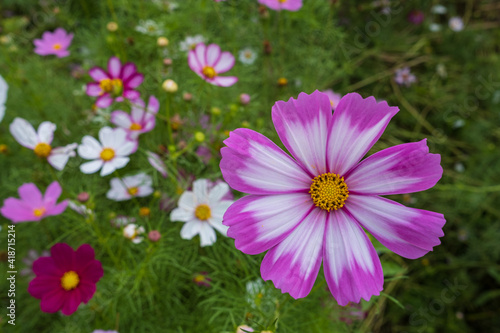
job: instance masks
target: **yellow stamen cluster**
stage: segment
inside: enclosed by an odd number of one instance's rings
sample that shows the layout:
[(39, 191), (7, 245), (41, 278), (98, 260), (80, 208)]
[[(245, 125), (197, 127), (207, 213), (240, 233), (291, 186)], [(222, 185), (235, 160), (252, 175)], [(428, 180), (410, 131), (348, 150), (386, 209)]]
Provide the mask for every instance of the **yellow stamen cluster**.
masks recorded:
[(43, 208), (38, 208), (33, 210), (33, 212), (34, 216), (39, 217), (45, 214), (46, 210), (46, 209), (42, 207)]
[(103, 92), (112, 94), (114, 96), (120, 96), (123, 90), (123, 84), (122, 80), (117, 78), (115, 79), (109, 79), (107, 78), (100, 81), (99, 84), (100, 87)]
[(61, 287), (67, 291), (74, 289), (77, 287), (80, 281), (78, 274), (74, 271), (69, 271), (65, 273), (64, 274), (61, 279)]
[(201, 204), (197, 206), (195, 210), (195, 216), (199, 219), (203, 221), (208, 220), (211, 216), (211, 211), (210, 207), (206, 204)]
[(128, 192), (131, 196), (135, 196), (138, 192), (138, 187), (131, 187), (129, 188), (128, 188), (127, 192), (128, 190)]
[(111, 148), (105, 148), (101, 151), (100, 156), (103, 161), (108, 161), (114, 158), (115, 156), (115, 151)]
[(143, 217), (145, 217), (149, 216), (151, 212), (149, 208), (147, 207), (141, 207), (139, 210), (139, 215)]
[(289, 0), (277, 0), (281, 3), (284, 3), (288, 1)]
[(133, 131), (137, 131), (142, 129), (142, 126), (140, 124), (136, 123), (132, 123), (129, 129)]
[(328, 211), (340, 209), (348, 197), (348, 188), (344, 180), (344, 178), (339, 175), (330, 173), (324, 173), (312, 179), (313, 182), (310, 187), (310, 194), (315, 206)]
[(206, 279), (204, 275), (198, 274), (200, 275), (196, 275), (194, 279), (195, 282), (197, 283), (204, 282)]
[(205, 77), (211, 79), (218, 75), (217, 74), (214, 68), (210, 66), (205, 66), (204, 68), (203, 66), (202, 72)]
[(53, 45), (53, 49), (56, 50), (58, 50), (62, 48), (61, 44), (57, 43)]
[(34, 151), (34, 153), (38, 156), (43, 158), (47, 158), (50, 154), (52, 149), (50, 145), (46, 143), (39, 143), (35, 146)]

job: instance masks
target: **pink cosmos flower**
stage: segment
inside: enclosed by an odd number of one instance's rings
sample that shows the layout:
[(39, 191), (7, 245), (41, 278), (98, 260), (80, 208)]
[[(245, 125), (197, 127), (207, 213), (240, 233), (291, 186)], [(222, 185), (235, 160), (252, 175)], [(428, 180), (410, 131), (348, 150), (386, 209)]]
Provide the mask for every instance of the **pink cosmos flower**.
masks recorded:
[(99, 67), (94, 67), (89, 70), (89, 75), (96, 81), (87, 84), (86, 93), (90, 96), (98, 96), (96, 103), (96, 106), (100, 108), (105, 108), (110, 106), (114, 101), (121, 102), (126, 98), (132, 101), (140, 97), (140, 93), (134, 89), (138, 87), (142, 83), (144, 78), (143, 74), (138, 73), (135, 64), (129, 62), (122, 66), (120, 60), (116, 57), (111, 57), (108, 62), (108, 72)]
[(63, 147), (52, 148), (51, 144), (53, 139), (53, 135), (57, 125), (47, 121), (41, 123), (36, 131), (30, 123), (24, 119), (16, 117), (9, 127), (11, 133), (18, 143), (27, 148), (32, 149), (37, 156), (41, 158), (46, 158), (49, 164), (58, 170), (63, 170), (69, 158), (76, 156), (75, 150), (78, 144), (73, 143)]
[(62, 188), (57, 181), (53, 181), (48, 187), (44, 195), (39, 190), (34, 183), (28, 183), (24, 184), (18, 188), (20, 199), (18, 199), (11, 197), (6, 199), (3, 206), (0, 210), (0, 212), (5, 218), (10, 219), (13, 223), (34, 221), (38, 221), (48, 216), (53, 216), (61, 214), (66, 208), (69, 201), (65, 200), (57, 204), (55, 204), (62, 192)]
[(94, 173), (101, 169), (100, 175), (104, 176), (108, 175), (117, 169), (123, 168), (131, 160), (128, 156), (136, 151), (138, 146), (138, 141), (131, 141), (127, 139), (127, 133), (124, 129), (120, 128), (111, 129), (110, 127), (103, 127), (99, 132), (99, 138), (100, 142), (88, 135), (83, 137), (82, 144), (78, 146), (78, 153), (81, 158), (92, 160), (81, 165), (80, 169), (83, 173), (88, 174)]
[(376, 153), (360, 161), (380, 137), (391, 119), (398, 111), (398, 107), (389, 107), (386, 102), (377, 103), (373, 96), (366, 99), (355, 93), (344, 95), (333, 114), (327, 94), (317, 91), (310, 95), (301, 92), (297, 100), (291, 98), (288, 102), (278, 101), (272, 108), (272, 120), (281, 140), (293, 158), (264, 136), (249, 129), (236, 129), (224, 142), (227, 146), (222, 149), (221, 171), (226, 182), (236, 190), (251, 194), (236, 201), (224, 214), (223, 224), (229, 227), (228, 236), (235, 239), (235, 247), (248, 254), (256, 254), (269, 250), (261, 263), (261, 273), (264, 280), (272, 280), (275, 286), (295, 298), (305, 297), (311, 290), (322, 263), (329, 289), (340, 305), (369, 299), (383, 290), (383, 275), (380, 261), (375, 250), (363, 228), (391, 250), (404, 257), (414, 259), (422, 256), (439, 244), (445, 219), (442, 214), (408, 207), (379, 196), (416, 192), (431, 188), (441, 177), (440, 155), (430, 154), (425, 140), (395, 146)]
[(399, 84), (400, 85), (404, 85), (407, 87), (411, 86), (411, 84), (415, 83), (417, 80), (414, 74), (411, 73), (409, 67), (403, 67), (405, 68), (398, 69), (395, 74), (395, 79), (394, 77), (395, 82)]
[(156, 115), (159, 109), (159, 101), (153, 96), (151, 96), (146, 108), (144, 101), (140, 98), (133, 101), (131, 114), (120, 110), (115, 111), (111, 113), (111, 122), (117, 126), (125, 129), (128, 133), (129, 140), (137, 140), (140, 134), (151, 131), (155, 127)]
[(189, 51), (188, 58), (188, 63), (190, 67), (195, 73), (206, 81), (214, 85), (225, 87), (231, 86), (237, 82), (238, 78), (233, 76), (227, 77), (222, 77), (218, 75), (228, 71), (234, 66), (235, 60), (234, 56), (229, 52), (222, 52), (219, 46), (215, 44), (211, 44), (207, 46), (203, 43), (198, 43), (195, 48)]
[(70, 315), (76, 311), (82, 302), (86, 304), (93, 296), (96, 290), (96, 284), (103, 275), (103, 270), (100, 261), (96, 260), (93, 248), (87, 244), (83, 244), (75, 251), (68, 245), (64, 243), (57, 243), (51, 249), (51, 256), (46, 257), (42, 257), (35, 261), (33, 265), (33, 270), (37, 277), (31, 281), (28, 288), (28, 292), (34, 297), (41, 300), (40, 306), (43, 312), (54, 313), (60, 310), (65, 315)]
[(34, 44), (36, 47), (34, 51), (36, 53), (43, 56), (50, 55), (55, 55), (60, 58), (68, 56), (71, 53), (67, 50), (70, 45), (74, 35), (72, 33), (68, 34), (65, 30), (61, 28), (57, 28), (53, 33), (48, 31), (44, 32), (41, 39), (35, 39)]
[(147, 151), (146, 154), (147, 154), (147, 158), (150, 164), (165, 178), (167, 177), (167, 168), (165, 164), (159, 155), (150, 151)]
[(332, 109), (335, 110), (342, 97), (342, 95), (334, 92), (333, 90), (329, 89), (323, 92), (328, 96)]
[(258, 0), (259, 3), (266, 6), (271, 9), (275, 10), (279, 10), (298, 11), (302, 6), (302, 0)]

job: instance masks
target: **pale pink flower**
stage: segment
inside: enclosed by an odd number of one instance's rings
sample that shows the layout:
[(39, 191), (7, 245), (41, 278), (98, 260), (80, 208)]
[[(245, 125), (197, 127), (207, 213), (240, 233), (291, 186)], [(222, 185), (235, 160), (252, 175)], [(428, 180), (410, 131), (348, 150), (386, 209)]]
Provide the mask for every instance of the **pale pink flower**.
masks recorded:
[(0, 210), (1, 214), (6, 218), (11, 220), (13, 223), (34, 221), (38, 221), (48, 216), (53, 216), (61, 214), (66, 208), (68, 204), (67, 199), (57, 204), (56, 202), (61, 194), (62, 193), (62, 189), (58, 182), (54, 181), (49, 186), (43, 196), (39, 189), (32, 183), (28, 183), (24, 184), (18, 188), (20, 199), (11, 197), (6, 199), (3, 206)]
[(342, 95), (334, 92), (333, 90), (329, 89), (323, 92), (324, 93), (328, 96), (328, 97), (333, 110), (336, 108), (342, 97)]
[(425, 140), (390, 147), (361, 160), (381, 136), (392, 117), (400, 110), (396, 107), (391, 107), (385, 102), (377, 103), (374, 97), (364, 99), (354, 92), (344, 96), (333, 113), (328, 96), (316, 90), (310, 95), (302, 93), (295, 99), (276, 102), (272, 110), (272, 120), (280, 138), (290, 155), (260, 133), (242, 128), (232, 131), (221, 150), (222, 158), (220, 166), (224, 178), (233, 189), (248, 194), (230, 206), (224, 215), (223, 224), (229, 227), (228, 236), (235, 239), (235, 247), (248, 254), (256, 254), (268, 251), (261, 264), (261, 274), (264, 280), (272, 280), (275, 286), (295, 298), (305, 297), (311, 291), (322, 264), (327, 284), (334, 298), (343, 306), (350, 302), (359, 302), (361, 298), (368, 300), (382, 291), (384, 279), (380, 260), (365, 231), (369, 232), (384, 245), (401, 256), (412, 259), (421, 257), (440, 244), (445, 220), (442, 214), (408, 207), (380, 196), (417, 192), (432, 188), (441, 177), (443, 170), (440, 164), (440, 154), (430, 154)]
[(395, 79), (394, 77), (395, 82), (399, 84), (399, 85), (403, 85), (407, 87), (416, 82), (417, 80), (414, 74), (411, 73), (409, 67), (403, 67), (405, 68), (398, 69), (395, 74)]
[(258, 0), (259, 3), (266, 6), (271, 9), (275, 10), (279, 10), (298, 11), (302, 6), (302, 0)]
[(126, 130), (130, 139), (135, 140), (139, 137), (140, 134), (151, 131), (155, 127), (156, 119), (156, 115), (159, 109), (159, 101), (153, 96), (151, 96), (147, 107), (142, 99), (135, 99), (132, 105), (131, 114), (120, 110), (115, 111), (111, 113), (111, 123)]
[(99, 141), (88, 135), (83, 137), (82, 144), (78, 146), (78, 152), (79, 156), (85, 159), (92, 160), (81, 165), (80, 170), (84, 173), (89, 174), (94, 173), (101, 169), (100, 175), (105, 176), (110, 174), (116, 170), (125, 167), (130, 159), (128, 156), (136, 151), (138, 146), (137, 141), (131, 141), (127, 139), (127, 132), (121, 128), (117, 128), (113, 129), (109, 127), (103, 127), (99, 132)]
[(150, 151), (147, 151), (146, 154), (147, 154), (147, 158), (150, 164), (165, 178), (167, 177), (167, 168), (160, 156)]
[(46, 158), (49, 164), (58, 170), (63, 170), (69, 158), (76, 156), (75, 150), (78, 145), (74, 143), (61, 147), (52, 148), (51, 144), (53, 139), (53, 135), (57, 125), (47, 121), (41, 123), (36, 131), (30, 123), (24, 119), (16, 117), (9, 127), (11, 133), (18, 143), (27, 148), (33, 150), (36, 155), (41, 158)]
[(188, 58), (188, 63), (190, 67), (195, 73), (206, 81), (214, 85), (225, 87), (231, 86), (237, 82), (239, 78), (232, 76), (219, 76), (219, 74), (227, 72), (234, 66), (235, 60), (234, 56), (229, 52), (222, 52), (219, 46), (215, 44), (211, 44), (207, 46), (203, 43), (198, 43), (195, 48), (189, 51)]
[(111, 200), (117, 201), (121, 201), (128, 200), (134, 197), (143, 197), (151, 195), (153, 193), (152, 182), (152, 178), (148, 175), (144, 173), (140, 173), (136, 175), (121, 178), (112, 178), (110, 182), (111, 189), (107, 192), (106, 197)]
[(71, 33), (68, 34), (65, 30), (61, 28), (57, 28), (53, 33), (48, 31), (44, 32), (41, 39), (35, 39), (34, 44), (36, 47), (34, 51), (36, 53), (43, 56), (50, 55), (55, 55), (60, 58), (68, 56), (71, 53), (67, 50), (70, 45), (73, 38), (73, 34)]

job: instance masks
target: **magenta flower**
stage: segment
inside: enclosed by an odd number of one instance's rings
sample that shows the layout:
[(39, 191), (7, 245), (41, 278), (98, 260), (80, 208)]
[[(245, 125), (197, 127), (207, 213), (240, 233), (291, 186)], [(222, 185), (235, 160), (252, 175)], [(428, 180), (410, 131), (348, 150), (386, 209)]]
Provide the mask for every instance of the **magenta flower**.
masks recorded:
[(232, 204), (223, 216), (223, 224), (229, 227), (228, 236), (235, 239), (235, 247), (248, 254), (256, 254), (269, 250), (261, 263), (261, 273), (264, 280), (272, 280), (275, 286), (295, 298), (305, 297), (311, 290), (322, 263), (329, 289), (340, 305), (367, 299), (383, 290), (383, 275), (380, 261), (375, 250), (363, 228), (391, 250), (404, 257), (414, 259), (422, 256), (439, 244), (445, 219), (442, 214), (408, 207), (379, 196), (421, 191), (433, 187), (443, 174), (439, 154), (429, 154), (426, 140), (394, 146), (374, 154), (359, 162), (380, 137), (391, 119), (398, 111), (398, 107), (389, 107), (386, 102), (377, 103), (373, 96), (366, 99), (355, 93), (344, 95), (333, 114), (327, 94), (317, 91), (310, 95), (301, 93), (297, 100), (279, 101), (272, 108), (272, 120), (281, 140), (293, 158), (264, 136), (249, 129), (236, 129), (224, 142), (228, 146), (222, 149), (221, 171), (226, 182), (237, 191), (251, 193)]
[(413, 10), (408, 14), (407, 18), (409, 22), (415, 25), (419, 25), (423, 22), (425, 18), (424, 13), (420, 10)]
[(5, 218), (10, 219), (13, 223), (34, 221), (38, 221), (48, 216), (53, 216), (61, 214), (66, 208), (69, 201), (65, 200), (57, 204), (56, 202), (61, 194), (62, 193), (62, 189), (58, 182), (54, 181), (49, 185), (44, 196), (33, 183), (28, 183), (24, 184), (18, 188), (20, 199), (11, 197), (6, 199), (3, 206), (0, 210), (0, 212)]
[(218, 75), (228, 71), (234, 66), (235, 60), (234, 56), (229, 52), (221, 52), (220, 47), (214, 43), (207, 46), (203, 43), (198, 43), (195, 48), (189, 51), (188, 58), (188, 63), (190, 67), (195, 73), (206, 81), (214, 85), (225, 87), (231, 86), (237, 82), (238, 78), (233, 76), (227, 77), (222, 77)]
[(68, 245), (64, 243), (58, 243), (51, 247), (51, 256), (46, 257), (42, 257), (35, 261), (33, 265), (33, 271), (38, 276), (29, 283), (28, 292), (34, 297), (41, 300), (40, 306), (43, 312), (54, 313), (60, 310), (65, 315), (70, 315), (76, 311), (82, 302), (86, 304), (93, 296), (96, 290), (96, 284), (103, 275), (103, 270), (100, 261), (96, 260), (93, 248), (87, 244), (83, 244), (75, 251)]
[(41, 39), (35, 39), (34, 44), (36, 47), (34, 51), (36, 53), (43, 56), (50, 55), (55, 55), (60, 58), (68, 56), (71, 53), (67, 50), (70, 45), (74, 35), (72, 33), (68, 34), (65, 30), (61, 28), (57, 28), (53, 33), (48, 31), (44, 32)]
[(302, 0), (258, 0), (259, 3), (266, 6), (271, 9), (275, 10), (279, 10), (298, 11), (302, 6)]
[(151, 96), (146, 108), (144, 101), (140, 98), (135, 100), (132, 105), (131, 114), (120, 110), (115, 111), (111, 113), (111, 123), (126, 130), (128, 134), (128, 138), (132, 140), (137, 140), (140, 134), (151, 131), (155, 127), (156, 115), (159, 109), (159, 101), (153, 96)]
[(138, 87), (142, 83), (144, 78), (143, 74), (138, 73), (135, 64), (128, 62), (123, 67), (118, 57), (111, 57), (108, 62), (108, 72), (99, 67), (94, 67), (89, 70), (89, 75), (96, 81), (87, 84), (86, 94), (90, 96), (98, 96), (96, 103), (96, 106), (100, 108), (105, 108), (110, 106), (114, 101), (121, 102), (126, 98), (132, 101), (140, 97), (140, 93), (134, 89)]

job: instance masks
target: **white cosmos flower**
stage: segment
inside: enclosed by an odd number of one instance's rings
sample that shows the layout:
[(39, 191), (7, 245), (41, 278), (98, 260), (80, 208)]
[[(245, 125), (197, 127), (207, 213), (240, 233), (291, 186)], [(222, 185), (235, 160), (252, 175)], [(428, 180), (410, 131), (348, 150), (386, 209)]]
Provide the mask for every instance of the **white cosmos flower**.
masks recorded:
[(182, 194), (178, 202), (178, 207), (172, 211), (170, 217), (171, 221), (177, 221), (186, 222), (181, 231), (181, 237), (184, 239), (191, 239), (198, 234), (200, 235), (201, 246), (206, 246), (214, 244), (216, 240), (216, 235), (214, 228), (226, 237), (227, 231), (227, 227), (222, 224), (222, 218), (227, 209), (232, 204), (231, 200), (221, 200), (229, 191), (229, 187), (226, 183), (222, 182), (210, 189), (208, 179), (200, 179), (193, 182), (193, 191), (187, 191)]
[(46, 158), (49, 164), (58, 170), (63, 170), (69, 158), (76, 156), (74, 150), (78, 147), (76, 143), (61, 147), (52, 148), (51, 144), (53, 139), (53, 134), (56, 129), (56, 125), (47, 121), (41, 123), (36, 131), (30, 123), (24, 119), (16, 117), (9, 127), (11, 133), (18, 143), (27, 148), (33, 150), (36, 155), (42, 158)]
[(7, 97), (8, 88), (8, 84), (7, 83), (1, 75), (0, 76), (0, 122), (1, 122), (5, 114), (5, 105)]
[(160, 28), (160, 26), (155, 21), (151, 20), (140, 20), (138, 25), (135, 28), (135, 30), (144, 34), (154, 36), (158, 36), (163, 34), (164, 30)]
[(133, 223), (130, 224), (126, 225), (123, 230), (123, 236), (126, 238), (130, 239), (133, 243), (137, 244), (141, 242), (145, 238), (138, 235), (142, 235), (145, 231), (144, 227), (138, 225)]
[(463, 20), (459, 17), (451, 17), (449, 21), (449, 25), (450, 29), (456, 32), (462, 31), (464, 29), (464, 25)]
[(254, 63), (257, 57), (257, 56), (254, 50), (250, 48), (246, 48), (239, 51), (239, 59), (242, 63), (246, 65), (250, 65)]
[(183, 40), (180, 44), (180, 50), (183, 51), (187, 52), (195, 48), (197, 44), (202, 43), (203, 43), (207, 40), (201, 35), (196, 35), (194, 36), (187, 36), (184, 41)]
[(107, 192), (106, 197), (111, 200), (120, 201), (128, 200), (134, 197), (143, 197), (151, 195), (153, 193), (152, 182), (152, 178), (148, 175), (144, 173), (140, 173), (136, 175), (121, 178), (115, 178), (111, 179), (110, 183), (111, 189)]
[(137, 141), (131, 141), (127, 139), (127, 132), (121, 128), (117, 128), (113, 129), (109, 127), (103, 127), (99, 132), (99, 141), (88, 135), (83, 137), (82, 144), (78, 146), (78, 152), (79, 156), (85, 159), (92, 160), (81, 165), (80, 170), (84, 173), (89, 174), (94, 173), (101, 169), (100, 175), (105, 176), (110, 174), (117, 169), (122, 168), (127, 165), (130, 160), (128, 156), (136, 151), (138, 145)]

